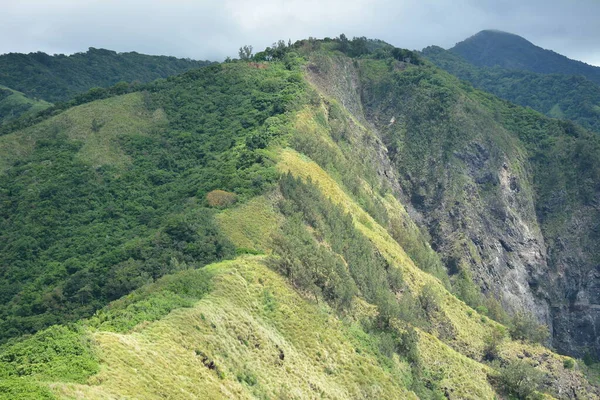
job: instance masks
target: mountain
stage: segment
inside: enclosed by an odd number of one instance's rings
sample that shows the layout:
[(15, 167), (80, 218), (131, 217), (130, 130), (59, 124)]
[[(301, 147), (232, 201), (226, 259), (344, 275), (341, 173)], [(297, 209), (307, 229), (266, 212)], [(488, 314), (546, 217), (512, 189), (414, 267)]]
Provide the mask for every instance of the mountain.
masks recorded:
[(600, 132), (600, 86), (582, 76), (558, 74), (547, 74), (497, 67), (479, 67), (469, 62), (454, 52), (446, 50), (436, 46), (431, 46), (423, 49), (422, 54), (436, 65), (463, 80), (467, 81), (477, 88), (491, 93), (499, 97), (523, 106), (530, 107), (551, 117), (570, 120), (592, 131)]
[(26, 54), (16, 53), (11, 53), (0, 55), (0, 84), (21, 92), (28, 97), (47, 101), (53, 103), (67, 101), (75, 95), (86, 91), (94, 87), (107, 87), (122, 81), (129, 82), (147, 82), (160, 78), (164, 78), (209, 64), (209, 61), (197, 61), (172, 57), (143, 55), (135, 52), (119, 53), (110, 50), (90, 48), (87, 52), (77, 53), (67, 56), (62, 54), (53, 56), (40, 52)]
[(551, 119), (472, 88), (408, 50), (376, 45), (364, 38), (308, 39), (264, 51), (249, 59), (216, 64), (148, 84), (92, 91), (75, 102), (20, 125), (8, 125), (0, 138), (0, 398), (308, 398), (491, 399), (505, 397), (598, 398), (600, 392), (584, 363), (552, 351), (548, 346), (592, 362), (598, 351), (595, 334), (600, 171), (600, 137), (572, 123)]
[(596, 84), (600, 84), (600, 67), (592, 66), (579, 61), (573, 60), (550, 50), (546, 50), (533, 44), (520, 36), (513, 34), (495, 30), (485, 30), (455, 45), (450, 51), (461, 56), (473, 65), (490, 67), (497, 66), (508, 69), (522, 70), (540, 73), (575, 75), (583, 76)]

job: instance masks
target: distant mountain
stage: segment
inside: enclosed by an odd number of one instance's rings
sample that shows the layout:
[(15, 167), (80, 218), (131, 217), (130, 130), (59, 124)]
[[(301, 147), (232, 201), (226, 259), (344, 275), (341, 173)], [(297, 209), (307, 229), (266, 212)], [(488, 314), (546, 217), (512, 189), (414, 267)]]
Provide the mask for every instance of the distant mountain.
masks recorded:
[(600, 85), (600, 67), (592, 66), (582, 62), (570, 59), (553, 51), (544, 49), (517, 35), (495, 30), (485, 30), (455, 45), (450, 51), (463, 57), (473, 65), (490, 67), (497, 66), (509, 69), (530, 71), (540, 73), (557, 73), (571, 75), (581, 75)]
[(86, 91), (93, 87), (106, 87), (122, 81), (132, 82), (133, 81), (148, 82), (159, 78), (163, 78), (207, 65), (210, 61), (198, 61), (165, 56), (153, 56), (141, 54), (135, 52), (119, 53), (110, 50), (90, 48), (87, 52), (77, 53), (69, 56), (63, 55), (50, 55), (40, 52), (26, 54), (16, 53), (5, 54), (0, 56), (0, 84), (19, 91), (32, 98), (41, 99), (51, 102), (66, 101), (75, 95)]
[(561, 74), (546, 74), (520, 70), (513, 70), (496, 66), (494, 67), (477, 66), (470, 63), (464, 58), (452, 51), (445, 50), (436, 46), (431, 46), (423, 49), (422, 54), (439, 67), (463, 80), (470, 82), (474, 87), (484, 90), (511, 102), (534, 109), (551, 117), (571, 120), (593, 131), (600, 132), (600, 86), (585, 77)]

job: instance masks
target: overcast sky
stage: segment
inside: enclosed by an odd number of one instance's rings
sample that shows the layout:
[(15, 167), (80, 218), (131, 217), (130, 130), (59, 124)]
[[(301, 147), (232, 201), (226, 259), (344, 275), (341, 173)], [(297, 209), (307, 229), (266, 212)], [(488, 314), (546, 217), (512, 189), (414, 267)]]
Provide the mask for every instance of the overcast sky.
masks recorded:
[(262, 49), (278, 39), (295, 40), (310, 37), (334, 37), (344, 32), (347, 36), (363, 36), (382, 39), (398, 47), (420, 49), (433, 44), (448, 48), (483, 29), (498, 29), (518, 34), (540, 46), (600, 67), (600, 0), (327, 0), (167, 0), (0, 0), (0, 53), (42, 51), (52, 54), (85, 51), (89, 47), (106, 48), (118, 51), (136, 51), (149, 54), (161, 54), (198, 59), (222, 60), (227, 56), (237, 57), (237, 48), (244, 44), (252, 44), (256, 50)]

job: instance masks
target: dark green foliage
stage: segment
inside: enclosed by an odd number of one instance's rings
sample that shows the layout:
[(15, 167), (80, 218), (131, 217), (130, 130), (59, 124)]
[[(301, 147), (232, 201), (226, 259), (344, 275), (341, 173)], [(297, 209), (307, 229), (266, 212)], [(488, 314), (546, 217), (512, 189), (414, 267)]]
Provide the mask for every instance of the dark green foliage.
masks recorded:
[[(287, 45), (284, 40), (280, 40), (274, 43), (273, 43), (271, 47), (267, 47), (265, 50), (254, 55), (253, 60), (258, 61), (264, 61), (283, 60), (286, 58), (286, 54), (292, 50), (292, 46), (289, 41)], [(242, 57), (239, 58), (243, 59)]]
[(553, 74), (545, 74), (507, 69), (499, 67), (478, 67), (469, 63), (458, 55), (440, 48), (432, 46), (423, 50), (423, 54), (435, 64), (461, 79), (468, 81), (475, 87), (486, 91), (512, 102), (523, 106), (530, 107), (551, 117), (568, 119), (596, 132), (600, 132), (600, 86), (582, 76), (576, 76)]
[(30, 98), (19, 92), (0, 86), (0, 126), (1, 126), (22, 116), (40, 111), (50, 106), (52, 104)]
[(344, 33), (332, 41), (338, 45), (336, 49), (350, 57), (358, 58), (359, 57), (369, 57), (382, 58), (393, 57), (400, 61), (413, 62), (411, 63), (420, 64), (420, 57), (414, 52), (408, 50), (396, 48), (380, 40), (374, 39), (369, 39), (365, 37), (353, 37), (350, 41)]
[(108, 87), (121, 81), (134, 82), (132, 81), (146, 82), (174, 75), (210, 64), (208, 61), (195, 61), (187, 59), (178, 59), (174, 57), (144, 55), (135, 52), (127, 53), (118, 53), (110, 50), (90, 48), (87, 52), (74, 54), (69, 56), (61, 55), (51, 56), (41, 52), (25, 54), (11, 53), (0, 56), (0, 83), (32, 97), (39, 98), (52, 102), (67, 101), (75, 95), (86, 91), (94, 87)]
[(0, 88), (0, 101), (1, 101), (7, 98), (13, 94), (13, 92), (9, 90)]
[(499, 376), (494, 379), (501, 390), (510, 395), (514, 396), (520, 400), (531, 400), (539, 398), (536, 392), (539, 390), (543, 381), (545, 374), (541, 371), (530, 365), (526, 362), (522, 360), (516, 360), (499, 368)]
[(301, 220), (296, 217), (291, 217), (283, 224), (282, 234), (274, 236), (273, 241), (274, 250), (280, 256), (272, 262), (276, 269), (291, 280), (297, 288), (311, 292), (317, 298), (322, 296), (326, 300), (333, 303), (342, 310), (349, 307), (353, 297), (357, 292), (356, 286), (348, 272), (342, 258), (326, 247), (318, 244), (313, 237), (306, 230)]
[[(132, 162), (125, 170), (106, 165), (95, 169), (77, 156), (82, 144), (68, 139), (61, 132), (64, 127), (53, 125), (31, 154), (20, 160), (0, 178), (0, 342), (10, 337), (34, 332), (53, 324), (75, 320), (92, 314), (96, 309), (136, 288), (177, 270), (192, 268), (235, 255), (235, 248), (219, 231), (213, 221), (214, 210), (199, 206), (207, 193), (216, 189), (232, 192), (242, 201), (269, 188), (277, 177), (275, 167), (262, 148), (286, 134), (287, 111), (302, 105), (304, 84), (282, 64), (273, 63), (263, 70), (239, 62), (225, 65), (215, 65), (147, 86), (147, 104), (150, 113), (160, 107), (165, 111), (170, 123), (144, 136), (134, 134), (120, 137), (118, 144)], [(247, 146), (248, 137), (261, 135), (261, 146)]]
[(547, 326), (539, 324), (533, 315), (523, 312), (518, 312), (513, 317), (510, 326), (510, 334), (513, 339), (518, 340), (525, 340), (530, 342), (543, 344), (547, 341), (549, 334)]
[(506, 329), (502, 326), (495, 326), (489, 334), (484, 339), (484, 346), (483, 357), (485, 361), (493, 361), (498, 357), (499, 347), (506, 337)]

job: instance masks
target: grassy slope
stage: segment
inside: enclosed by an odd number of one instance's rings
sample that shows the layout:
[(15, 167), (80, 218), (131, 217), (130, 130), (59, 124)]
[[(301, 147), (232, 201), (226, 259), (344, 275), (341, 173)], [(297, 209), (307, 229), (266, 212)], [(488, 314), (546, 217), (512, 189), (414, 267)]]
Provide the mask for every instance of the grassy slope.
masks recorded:
[(51, 103), (41, 100), (33, 99), (20, 92), (11, 89), (4, 86), (0, 85), (0, 125), (11, 120), (27, 114), (34, 114), (51, 106)]
[[(392, 398), (411, 398), (403, 387), (407, 366), (397, 360), (384, 365), (374, 348), (374, 342), (356, 326), (342, 323), (326, 306), (308, 303), (279, 276), (264, 265), (260, 257), (245, 256), (236, 260), (212, 265), (207, 268), (213, 276), (213, 291), (191, 308), (176, 310), (157, 322), (141, 325), (127, 333), (99, 331), (92, 333), (103, 367), (100, 373), (90, 378), (90, 385), (67, 384), (53, 385), (55, 392), (68, 397), (92, 399), (129, 396), (148, 399), (169, 397), (174, 398), (308, 398), (318, 397), (337, 398), (379, 397)], [(212, 360), (214, 367), (206, 367)]]
[[(3, 156), (0, 160), (0, 173), (4, 172), (16, 161), (24, 158), (33, 151), (38, 140), (44, 137), (49, 131), (58, 130), (64, 131), (69, 139), (82, 141), (84, 144), (80, 150), (78, 158), (96, 168), (105, 165), (114, 165), (121, 168), (128, 164), (128, 158), (117, 145), (116, 141), (119, 137), (133, 133), (138, 134), (147, 133), (150, 128), (166, 122), (166, 116), (160, 110), (153, 115), (145, 110), (141, 93), (133, 93), (128, 95), (106, 99), (72, 108), (61, 114), (29, 128), (6, 135), (0, 137), (0, 151)], [(92, 123), (95, 119), (101, 126), (98, 132), (92, 131)]]

